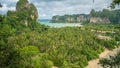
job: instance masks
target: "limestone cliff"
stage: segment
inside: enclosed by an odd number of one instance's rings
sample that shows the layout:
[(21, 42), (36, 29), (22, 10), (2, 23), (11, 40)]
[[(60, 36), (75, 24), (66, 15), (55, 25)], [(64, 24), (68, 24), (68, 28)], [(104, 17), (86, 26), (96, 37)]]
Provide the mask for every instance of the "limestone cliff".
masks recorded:
[(90, 17), (90, 21), (88, 22), (93, 23), (110, 23), (109, 19), (107, 18), (94, 17)]
[(58, 16), (53, 16), (51, 22), (54, 23), (85, 23), (83, 22), (90, 23), (110, 23), (110, 20), (108, 18), (94, 17), (90, 17), (90, 15), (78, 14), (76, 15), (69, 15), (65, 16), (67, 15), (62, 16), (56, 15)]
[(71, 15), (66, 15), (62, 16), (56, 15), (58, 16), (53, 16), (52, 20), (51, 21), (51, 22), (56, 23), (79, 23), (83, 22), (90, 23), (114, 23), (112, 24), (117, 23), (115, 24), (120, 23), (120, 9), (113, 10), (105, 9), (104, 9), (100, 11), (95, 11), (93, 8), (90, 13), (91, 14), (85, 15), (87, 14), (79, 14), (73, 15), (75, 14)]
[(29, 25), (28, 22), (35, 21), (37, 21), (38, 17), (38, 13), (36, 7), (32, 4), (31, 4), (26, 0), (19, 0), (16, 5), (16, 12), (18, 13), (19, 19), (23, 20), (26, 26)]
[(89, 17), (90, 16), (83, 14), (78, 14), (74, 15), (70, 15), (58, 16), (60, 15), (53, 16), (51, 22), (54, 23), (78, 23), (85, 22), (89, 20), (88, 16)]

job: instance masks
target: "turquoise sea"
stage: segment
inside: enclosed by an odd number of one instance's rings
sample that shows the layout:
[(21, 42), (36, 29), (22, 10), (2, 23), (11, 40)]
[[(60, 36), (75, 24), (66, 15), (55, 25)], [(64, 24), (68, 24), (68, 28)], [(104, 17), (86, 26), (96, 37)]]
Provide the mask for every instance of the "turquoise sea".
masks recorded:
[(52, 27), (60, 28), (61, 27), (78, 27), (82, 25), (79, 23), (50, 23), (50, 19), (39, 19), (39, 23)]

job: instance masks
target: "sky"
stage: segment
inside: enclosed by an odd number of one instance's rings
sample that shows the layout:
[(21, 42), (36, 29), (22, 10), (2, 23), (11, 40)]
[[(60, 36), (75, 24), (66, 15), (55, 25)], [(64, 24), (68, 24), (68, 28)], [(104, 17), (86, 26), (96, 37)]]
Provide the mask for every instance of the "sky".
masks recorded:
[[(93, 9), (94, 9), (98, 11), (103, 9), (104, 8), (109, 8), (107, 7), (111, 5), (109, 4), (113, 1), (111, 0), (94, 0), (94, 2), (93, 4), (93, 0), (27, 0), (31, 3), (32, 3), (37, 7), (39, 15), (39, 19), (50, 19), (53, 17), (51, 16), (57, 15), (72, 14), (89, 14), (92, 8)], [(5, 13), (9, 10), (14, 10), (15, 12), (15, 7), (18, 0), (0, 0), (0, 2), (3, 6), (4, 7), (0, 8), (0, 14), (7, 14)]]

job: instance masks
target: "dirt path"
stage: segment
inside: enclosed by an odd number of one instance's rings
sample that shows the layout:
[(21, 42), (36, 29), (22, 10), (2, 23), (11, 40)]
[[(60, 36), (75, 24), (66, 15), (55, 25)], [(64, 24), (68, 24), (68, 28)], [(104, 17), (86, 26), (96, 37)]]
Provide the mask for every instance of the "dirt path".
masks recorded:
[(105, 49), (105, 51), (100, 54), (98, 59), (93, 60), (89, 61), (89, 62), (87, 67), (84, 68), (104, 68), (102, 67), (98, 64), (100, 59), (103, 58), (107, 58), (111, 55), (112, 55), (116, 54), (119, 49), (120, 51), (120, 47), (117, 48), (111, 51), (107, 49)]

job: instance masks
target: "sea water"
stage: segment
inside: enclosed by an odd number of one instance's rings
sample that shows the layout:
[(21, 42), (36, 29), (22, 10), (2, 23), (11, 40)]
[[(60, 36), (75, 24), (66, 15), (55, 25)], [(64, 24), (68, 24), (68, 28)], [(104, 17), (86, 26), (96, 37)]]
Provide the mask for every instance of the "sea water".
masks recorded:
[(60, 28), (61, 27), (78, 27), (82, 25), (79, 23), (50, 23), (50, 19), (39, 19), (39, 23), (42, 24), (52, 27)]

